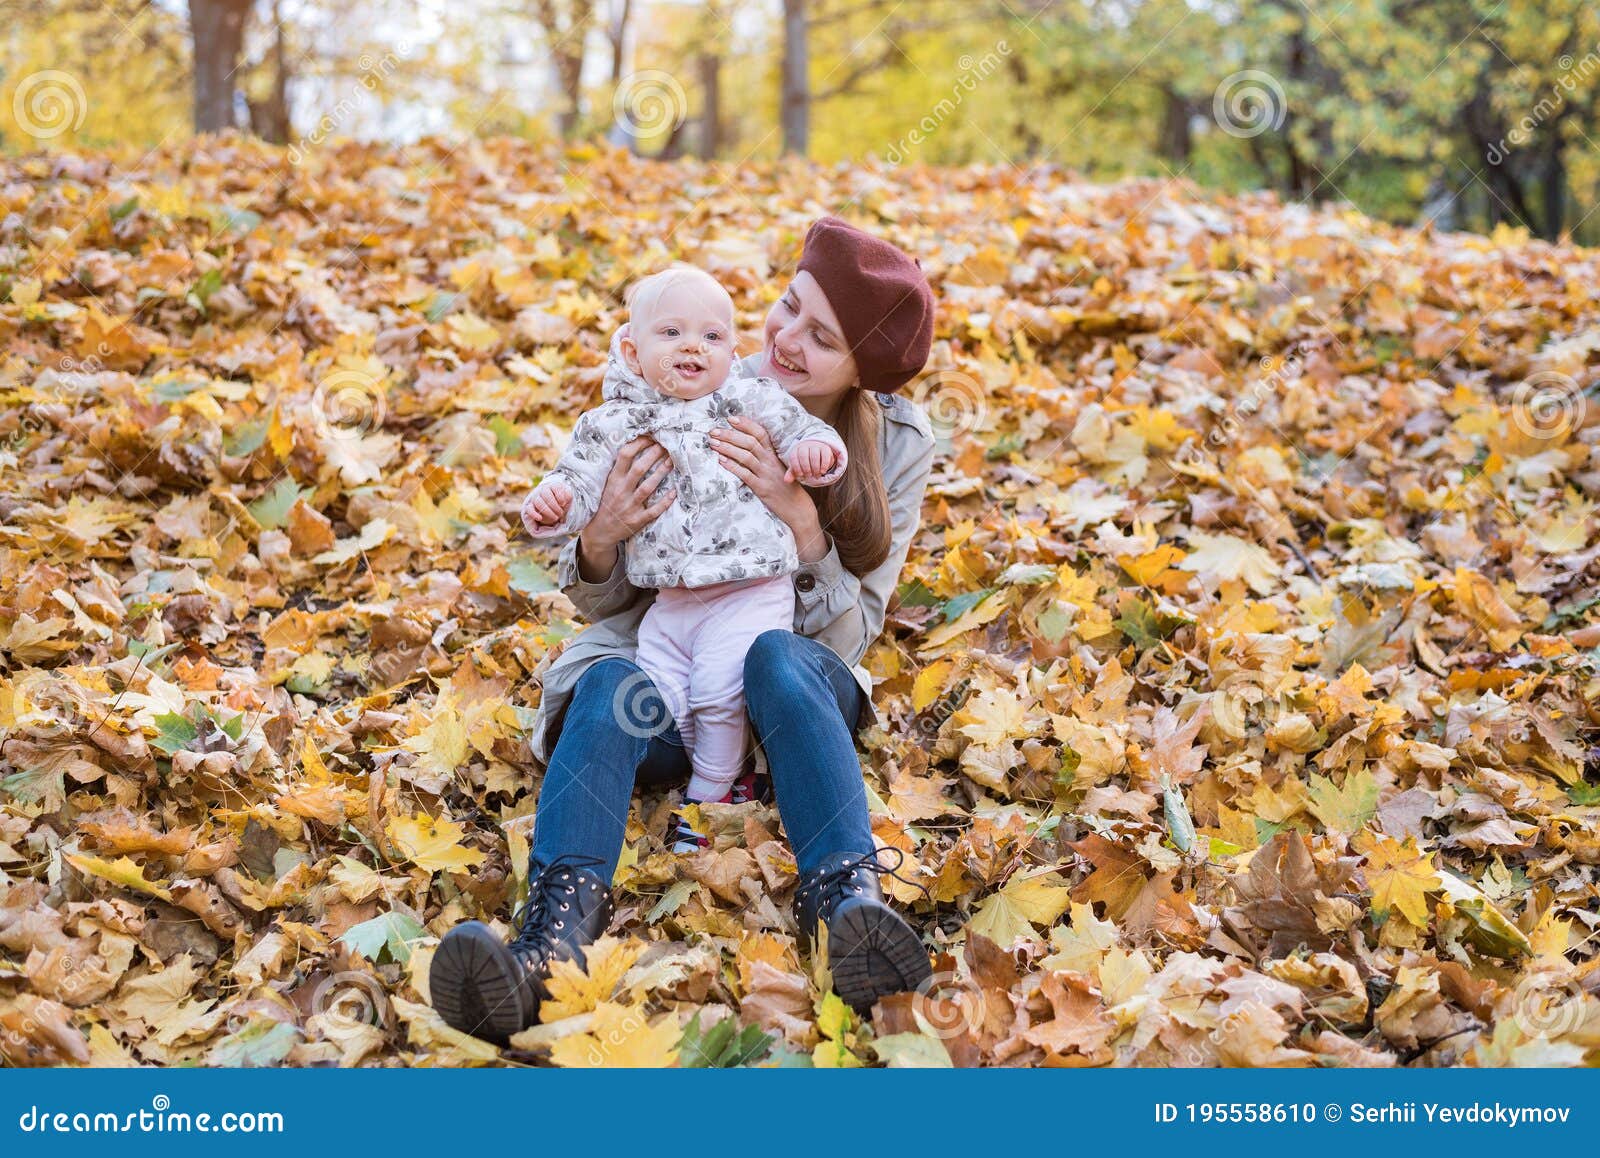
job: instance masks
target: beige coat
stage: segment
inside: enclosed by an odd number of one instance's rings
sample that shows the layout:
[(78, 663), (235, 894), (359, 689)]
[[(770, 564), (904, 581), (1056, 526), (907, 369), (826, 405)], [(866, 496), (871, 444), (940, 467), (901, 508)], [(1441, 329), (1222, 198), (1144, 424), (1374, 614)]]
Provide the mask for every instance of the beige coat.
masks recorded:
[[(793, 576), (795, 599), (793, 628), (797, 633), (820, 641), (849, 663), (870, 704), (872, 681), (859, 661), (882, 630), (885, 613), (921, 517), (922, 500), (931, 469), (935, 446), (930, 424), (918, 406), (898, 395), (880, 395), (879, 450), (890, 509), (893, 542), (885, 562), (860, 579), (844, 568), (831, 542), (828, 554), (815, 563), (801, 564)], [(598, 660), (613, 656), (635, 661), (639, 623), (654, 597), (654, 590), (637, 588), (626, 577), (625, 545), (610, 576), (591, 584), (578, 575), (576, 536), (560, 552), (557, 576), (564, 592), (590, 624), (542, 664), (536, 674), (544, 689), (531, 741), (535, 757), (547, 763), (553, 744), (552, 722), (560, 718), (580, 676)], [(737, 372), (752, 376), (759, 354), (737, 365)]]

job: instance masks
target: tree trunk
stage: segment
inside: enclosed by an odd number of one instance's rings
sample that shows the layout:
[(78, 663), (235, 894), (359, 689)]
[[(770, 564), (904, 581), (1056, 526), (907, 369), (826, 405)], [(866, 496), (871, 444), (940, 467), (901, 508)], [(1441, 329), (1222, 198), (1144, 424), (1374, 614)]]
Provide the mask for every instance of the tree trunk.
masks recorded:
[(246, 25), (254, 0), (190, 0), (189, 6), (193, 56), (195, 130), (200, 133), (221, 131), (235, 127), (233, 79), (240, 62)]
[(614, 90), (622, 81), (626, 59), (625, 52), (625, 41), (632, 14), (632, 0), (620, 0), (613, 10), (613, 19), (608, 29), (608, 36), (611, 47), (611, 83)]
[(282, 21), (278, 0), (273, 0), (271, 15), (274, 27), (274, 36), (272, 50), (272, 86), (265, 101), (250, 104), (252, 131), (265, 140), (275, 144), (287, 144), (292, 136), (287, 96), (288, 74), (289, 68)]
[(1540, 172), (1542, 206), (1543, 210), (1541, 227), (1538, 231), (1539, 237), (1551, 241), (1559, 240), (1565, 225), (1567, 172), (1564, 157), (1564, 144), (1560, 119), (1547, 126), (1548, 142)]
[(699, 70), (702, 93), (702, 110), (699, 156), (706, 160), (714, 159), (719, 151), (721, 141), (720, 88), (720, 75), (721, 57), (712, 53), (702, 53), (699, 58)]
[(576, 54), (564, 49), (557, 49), (554, 62), (563, 103), (557, 117), (558, 134), (564, 139), (570, 139), (576, 135), (580, 117), (582, 52)]
[[(1043, 140), (1035, 129), (1035, 119), (1028, 109), (1018, 107), (1014, 130), (1024, 156), (1030, 158), (1037, 156), (1043, 144)], [(1027, 92), (1030, 79), (1025, 53), (1017, 52), (1007, 56), (1007, 67), (1018, 92)]]
[(1192, 150), (1191, 117), (1191, 103), (1179, 93), (1169, 89), (1164, 91), (1163, 118), (1158, 145), (1158, 152), (1179, 169), (1188, 164)]
[(784, 0), (784, 51), (782, 65), (782, 153), (806, 156), (809, 146), (809, 118), (810, 98), (807, 7), (806, 0)]

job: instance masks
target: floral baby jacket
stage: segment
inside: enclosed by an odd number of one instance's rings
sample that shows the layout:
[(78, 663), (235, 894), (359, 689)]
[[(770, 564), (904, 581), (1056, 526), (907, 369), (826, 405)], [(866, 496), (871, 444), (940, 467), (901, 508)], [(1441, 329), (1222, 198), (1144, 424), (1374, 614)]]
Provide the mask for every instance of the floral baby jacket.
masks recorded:
[(568, 445), (545, 480), (562, 479), (571, 489), (575, 498), (561, 526), (529, 531), (539, 537), (577, 534), (594, 515), (606, 480), (620, 448), (636, 437), (648, 433), (668, 452), (672, 470), (661, 486), (677, 491), (673, 503), (662, 515), (623, 544), (629, 580), (637, 587), (695, 587), (788, 574), (799, 566), (793, 533), (748, 487), (722, 465), (711, 444), (709, 433), (736, 415), (750, 418), (764, 425), (780, 458), (788, 465), (793, 446), (804, 439), (824, 442), (840, 453), (837, 465), (819, 485), (835, 483), (846, 467), (844, 443), (830, 424), (811, 415), (772, 379), (730, 377), (713, 392), (693, 400), (674, 399), (659, 392), (627, 367), (615, 337), (610, 350), (600, 405), (580, 416)]

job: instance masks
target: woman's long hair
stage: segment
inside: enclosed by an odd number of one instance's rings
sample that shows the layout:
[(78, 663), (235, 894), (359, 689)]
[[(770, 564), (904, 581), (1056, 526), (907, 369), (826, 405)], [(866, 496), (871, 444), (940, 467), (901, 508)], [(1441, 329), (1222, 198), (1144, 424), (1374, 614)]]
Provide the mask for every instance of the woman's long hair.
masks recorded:
[(843, 567), (860, 578), (884, 562), (891, 548), (892, 527), (879, 447), (880, 405), (874, 393), (858, 387), (847, 394), (834, 424), (847, 450), (848, 460), (844, 475), (834, 485), (810, 491), (817, 505), (822, 528), (831, 536)]

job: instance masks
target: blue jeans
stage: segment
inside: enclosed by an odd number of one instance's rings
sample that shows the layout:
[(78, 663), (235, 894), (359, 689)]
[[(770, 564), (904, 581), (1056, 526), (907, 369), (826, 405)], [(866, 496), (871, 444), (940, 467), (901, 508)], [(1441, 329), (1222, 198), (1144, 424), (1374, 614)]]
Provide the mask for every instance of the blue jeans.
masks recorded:
[[(801, 873), (817, 866), (825, 856), (839, 851), (867, 855), (874, 847), (854, 733), (865, 699), (848, 666), (826, 646), (788, 631), (776, 630), (758, 636), (747, 654), (744, 671), (747, 710), (768, 760), (778, 807)], [(691, 771), (687, 753), (658, 691), (638, 666), (620, 657), (598, 660), (579, 678), (562, 720), (537, 804), (532, 859), (546, 865), (563, 855), (590, 856), (602, 862), (595, 871), (610, 880), (621, 853), (630, 801), (636, 783), (659, 785), (687, 779)]]

